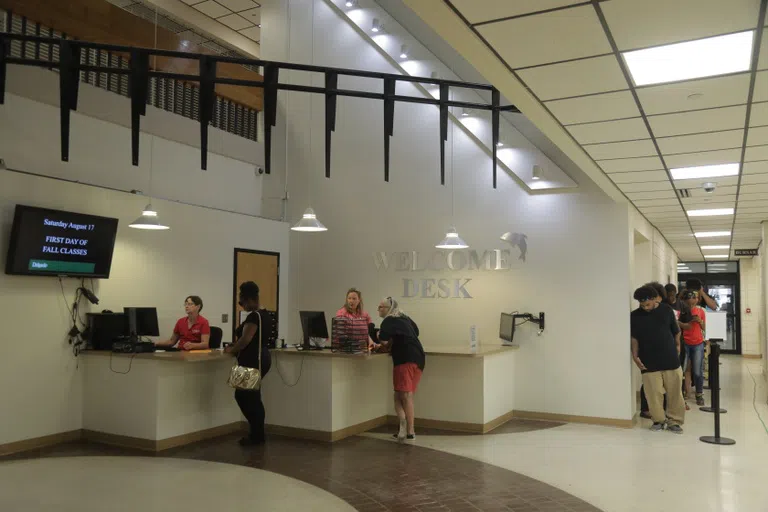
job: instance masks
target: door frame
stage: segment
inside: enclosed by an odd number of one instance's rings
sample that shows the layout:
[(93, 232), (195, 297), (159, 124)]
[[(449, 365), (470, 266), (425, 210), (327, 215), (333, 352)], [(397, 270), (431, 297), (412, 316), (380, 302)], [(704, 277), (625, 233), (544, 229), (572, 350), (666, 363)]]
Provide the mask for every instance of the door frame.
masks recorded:
[(273, 251), (267, 251), (239, 248), (235, 247), (233, 251), (233, 277), (232, 300), (232, 332), (233, 340), (237, 327), (237, 301), (236, 297), (238, 293), (237, 270), (237, 258), (239, 253), (256, 254), (275, 256), (277, 257), (277, 265), (276, 312), (279, 316), (280, 286), (280, 253)]
[[(687, 273), (678, 275), (678, 282), (684, 282), (685, 280), (697, 278), (706, 284), (707, 287), (734, 283), (734, 300), (733, 304), (734, 308), (734, 328), (735, 330), (734, 349), (722, 349), (721, 353), (728, 354), (733, 354), (742, 355), (741, 324), (740, 285), (740, 266), (737, 266), (737, 273)], [(722, 283), (719, 281), (731, 281), (731, 283)], [(680, 279), (683, 275), (686, 279)]]

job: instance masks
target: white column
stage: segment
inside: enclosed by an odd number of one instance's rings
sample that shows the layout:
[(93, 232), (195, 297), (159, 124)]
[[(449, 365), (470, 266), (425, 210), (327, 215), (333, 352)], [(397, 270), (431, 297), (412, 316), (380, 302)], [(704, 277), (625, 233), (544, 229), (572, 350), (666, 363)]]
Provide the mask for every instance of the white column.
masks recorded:
[(761, 339), (764, 369), (763, 373), (768, 383), (768, 256), (765, 251), (766, 243), (768, 243), (768, 221), (762, 221), (762, 241), (760, 250), (762, 267), (762, 312), (762, 320)]

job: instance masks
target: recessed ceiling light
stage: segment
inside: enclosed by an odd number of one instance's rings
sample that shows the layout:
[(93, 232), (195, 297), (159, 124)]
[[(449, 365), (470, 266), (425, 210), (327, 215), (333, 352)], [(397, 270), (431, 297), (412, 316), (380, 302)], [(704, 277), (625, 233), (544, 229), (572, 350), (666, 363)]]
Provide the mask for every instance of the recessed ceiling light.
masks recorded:
[(693, 235), (698, 238), (707, 238), (722, 237), (726, 237), (731, 235), (731, 231), (712, 231), (710, 232), (697, 232)]
[(401, 44), (401, 49), (400, 58), (404, 59), (408, 59), (409, 57), (409, 48), (407, 44), (403, 44), (402, 46)]
[(346, 0), (345, 5), (345, 6), (349, 8), (354, 7), (357, 5), (357, 0)]
[(704, 257), (707, 259), (726, 259), (730, 256), (726, 254), (720, 254), (718, 255), (705, 255)]
[(721, 164), (691, 167), (675, 168), (671, 169), (670, 172), (674, 180), (679, 180), (705, 178), (731, 176), (735, 176), (739, 174), (739, 163), (729, 163), (727, 164)]
[(730, 248), (730, 246), (728, 245), (707, 245), (705, 246), (701, 246), (702, 251), (703, 250), (721, 250), (725, 249), (726, 250)]
[(718, 208), (716, 209), (707, 209), (687, 210), (688, 216), (695, 217), (711, 216), (715, 216), (734, 215), (734, 208)]
[(677, 81), (747, 71), (750, 67), (754, 30), (740, 33), (719, 36), (627, 52), (623, 55), (636, 86)]
[(501, 141), (498, 141), (496, 145), (498, 147), (503, 147), (504, 145), (505, 144)]
[(383, 31), (383, 26), (380, 22), (378, 18), (373, 18), (372, 23), (371, 31), (375, 33), (378, 33)]
[(701, 98), (705, 94), (701, 93), (693, 93), (687, 96), (688, 101), (689, 100), (697, 100)]
[(534, 165), (533, 167), (532, 174), (532, 179), (535, 180), (541, 180), (543, 176), (543, 171), (542, 167), (538, 165)]

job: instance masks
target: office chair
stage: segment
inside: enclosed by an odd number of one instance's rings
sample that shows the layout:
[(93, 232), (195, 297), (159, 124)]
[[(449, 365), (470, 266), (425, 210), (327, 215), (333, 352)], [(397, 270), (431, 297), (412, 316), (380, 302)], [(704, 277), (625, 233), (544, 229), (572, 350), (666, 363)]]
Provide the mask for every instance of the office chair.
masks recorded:
[(216, 349), (220, 348), (223, 336), (223, 331), (220, 327), (211, 326), (210, 328), (209, 349)]

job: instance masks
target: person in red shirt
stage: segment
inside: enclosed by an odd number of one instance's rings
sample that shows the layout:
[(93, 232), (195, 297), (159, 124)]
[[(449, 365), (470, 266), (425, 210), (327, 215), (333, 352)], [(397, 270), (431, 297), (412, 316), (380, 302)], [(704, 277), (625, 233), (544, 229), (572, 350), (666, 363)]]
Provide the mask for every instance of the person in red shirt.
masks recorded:
[[(369, 314), (364, 310), (361, 292), (355, 288), (350, 288), (346, 295), (345, 305), (336, 312), (335, 317), (340, 318), (365, 319), (367, 324), (369, 325), (373, 323)], [(377, 348), (378, 346), (369, 336), (369, 350)]]
[(210, 330), (210, 325), (208, 320), (199, 314), (204, 305), (202, 299), (198, 296), (188, 296), (185, 300), (184, 304), (186, 316), (177, 321), (170, 339), (156, 343), (156, 347), (173, 347), (183, 350), (204, 350), (209, 348)]
[(695, 385), (697, 405), (704, 406), (703, 389), (704, 379), (703, 375), (704, 353), (704, 332), (706, 328), (706, 313), (698, 304), (701, 299), (696, 291), (684, 290), (681, 298), (689, 310), (681, 313), (679, 323), (682, 330), (687, 359)]

